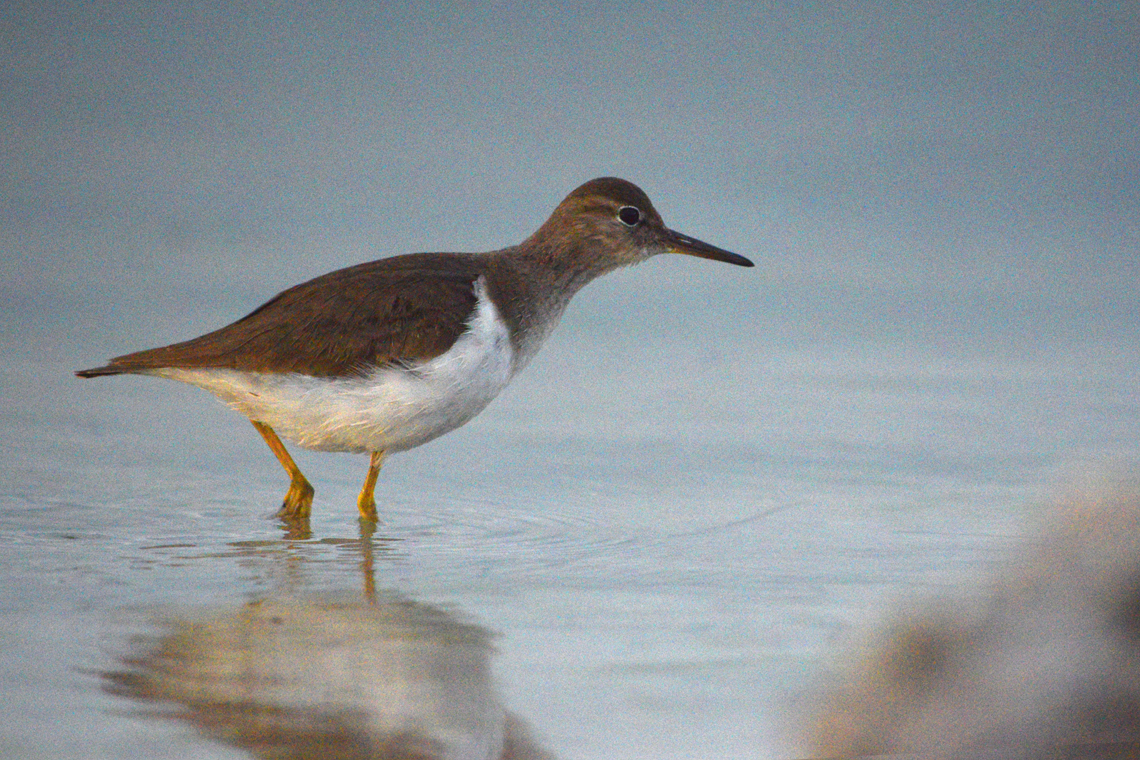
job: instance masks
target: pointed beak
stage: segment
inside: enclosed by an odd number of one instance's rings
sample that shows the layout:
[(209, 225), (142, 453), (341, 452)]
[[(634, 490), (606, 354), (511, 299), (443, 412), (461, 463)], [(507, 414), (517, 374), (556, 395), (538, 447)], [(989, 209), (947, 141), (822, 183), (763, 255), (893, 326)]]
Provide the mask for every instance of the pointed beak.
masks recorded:
[(753, 262), (742, 256), (714, 246), (672, 230), (665, 229), (665, 247), (667, 252), (695, 256), (745, 267), (754, 267)]

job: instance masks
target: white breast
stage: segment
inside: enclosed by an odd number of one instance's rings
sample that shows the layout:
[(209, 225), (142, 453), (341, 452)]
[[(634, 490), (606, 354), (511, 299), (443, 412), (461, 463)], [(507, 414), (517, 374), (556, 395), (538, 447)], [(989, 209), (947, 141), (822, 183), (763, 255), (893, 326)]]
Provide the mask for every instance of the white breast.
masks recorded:
[(283, 436), (307, 448), (326, 451), (402, 451), (421, 445), (470, 421), (500, 393), (513, 376), (514, 354), (506, 325), (488, 294), (482, 277), (475, 284), (477, 305), (466, 331), (446, 353), (430, 361), (410, 368), (382, 368), (357, 378), (320, 378), (297, 374), (255, 373), (223, 369), (161, 369), (148, 373), (203, 387), (252, 419), (268, 424)]

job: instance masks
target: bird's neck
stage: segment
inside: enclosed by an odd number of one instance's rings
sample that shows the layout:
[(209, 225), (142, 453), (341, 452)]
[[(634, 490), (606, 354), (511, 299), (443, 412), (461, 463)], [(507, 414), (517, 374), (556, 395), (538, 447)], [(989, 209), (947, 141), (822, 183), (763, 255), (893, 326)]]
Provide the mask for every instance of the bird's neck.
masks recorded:
[(617, 267), (608, 264), (599, 256), (593, 255), (589, 248), (569, 249), (566, 244), (555, 241), (536, 240), (532, 237), (522, 245), (488, 254), (490, 268), (507, 276), (498, 276), (493, 295), (503, 317), (511, 326), (518, 359), (516, 371), (526, 364), (557, 325), (571, 298), (591, 280)]
[(567, 301), (583, 287), (598, 277), (623, 266), (628, 262), (618, 261), (598, 234), (584, 225), (554, 219), (558, 224), (547, 223), (519, 246), (503, 252), (533, 280), (554, 291)]

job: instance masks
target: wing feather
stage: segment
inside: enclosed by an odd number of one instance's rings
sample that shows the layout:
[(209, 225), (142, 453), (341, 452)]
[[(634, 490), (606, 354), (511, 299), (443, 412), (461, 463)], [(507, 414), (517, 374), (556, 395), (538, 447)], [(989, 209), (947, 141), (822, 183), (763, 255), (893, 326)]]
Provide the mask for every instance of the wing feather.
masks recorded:
[(426, 361), (448, 351), (463, 332), (477, 302), (473, 284), (483, 271), (479, 257), (459, 254), (412, 254), (367, 263), (332, 272), (284, 291), (239, 321), (189, 341), (117, 357), (106, 366), (76, 373), (88, 377), (165, 368), (219, 368), (261, 372), (295, 372), (318, 376), (340, 376), (364, 372), (376, 366)]

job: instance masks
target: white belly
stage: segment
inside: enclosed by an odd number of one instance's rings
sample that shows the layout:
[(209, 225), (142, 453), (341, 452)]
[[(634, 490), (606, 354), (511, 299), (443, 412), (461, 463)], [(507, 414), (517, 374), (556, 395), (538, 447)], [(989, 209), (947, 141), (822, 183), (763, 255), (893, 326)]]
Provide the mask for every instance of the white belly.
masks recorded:
[(480, 281), (476, 286), (478, 302), (468, 329), (448, 352), (428, 362), (409, 368), (383, 368), (355, 378), (321, 378), (298, 374), (256, 373), (222, 369), (161, 369), (147, 373), (192, 384), (208, 390), (251, 419), (265, 423), (286, 438), (312, 450), (356, 452), (377, 451), (398, 452), (418, 446), (463, 425), (485, 408), (506, 386), (514, 373), (514, 354), (506, 326)]

